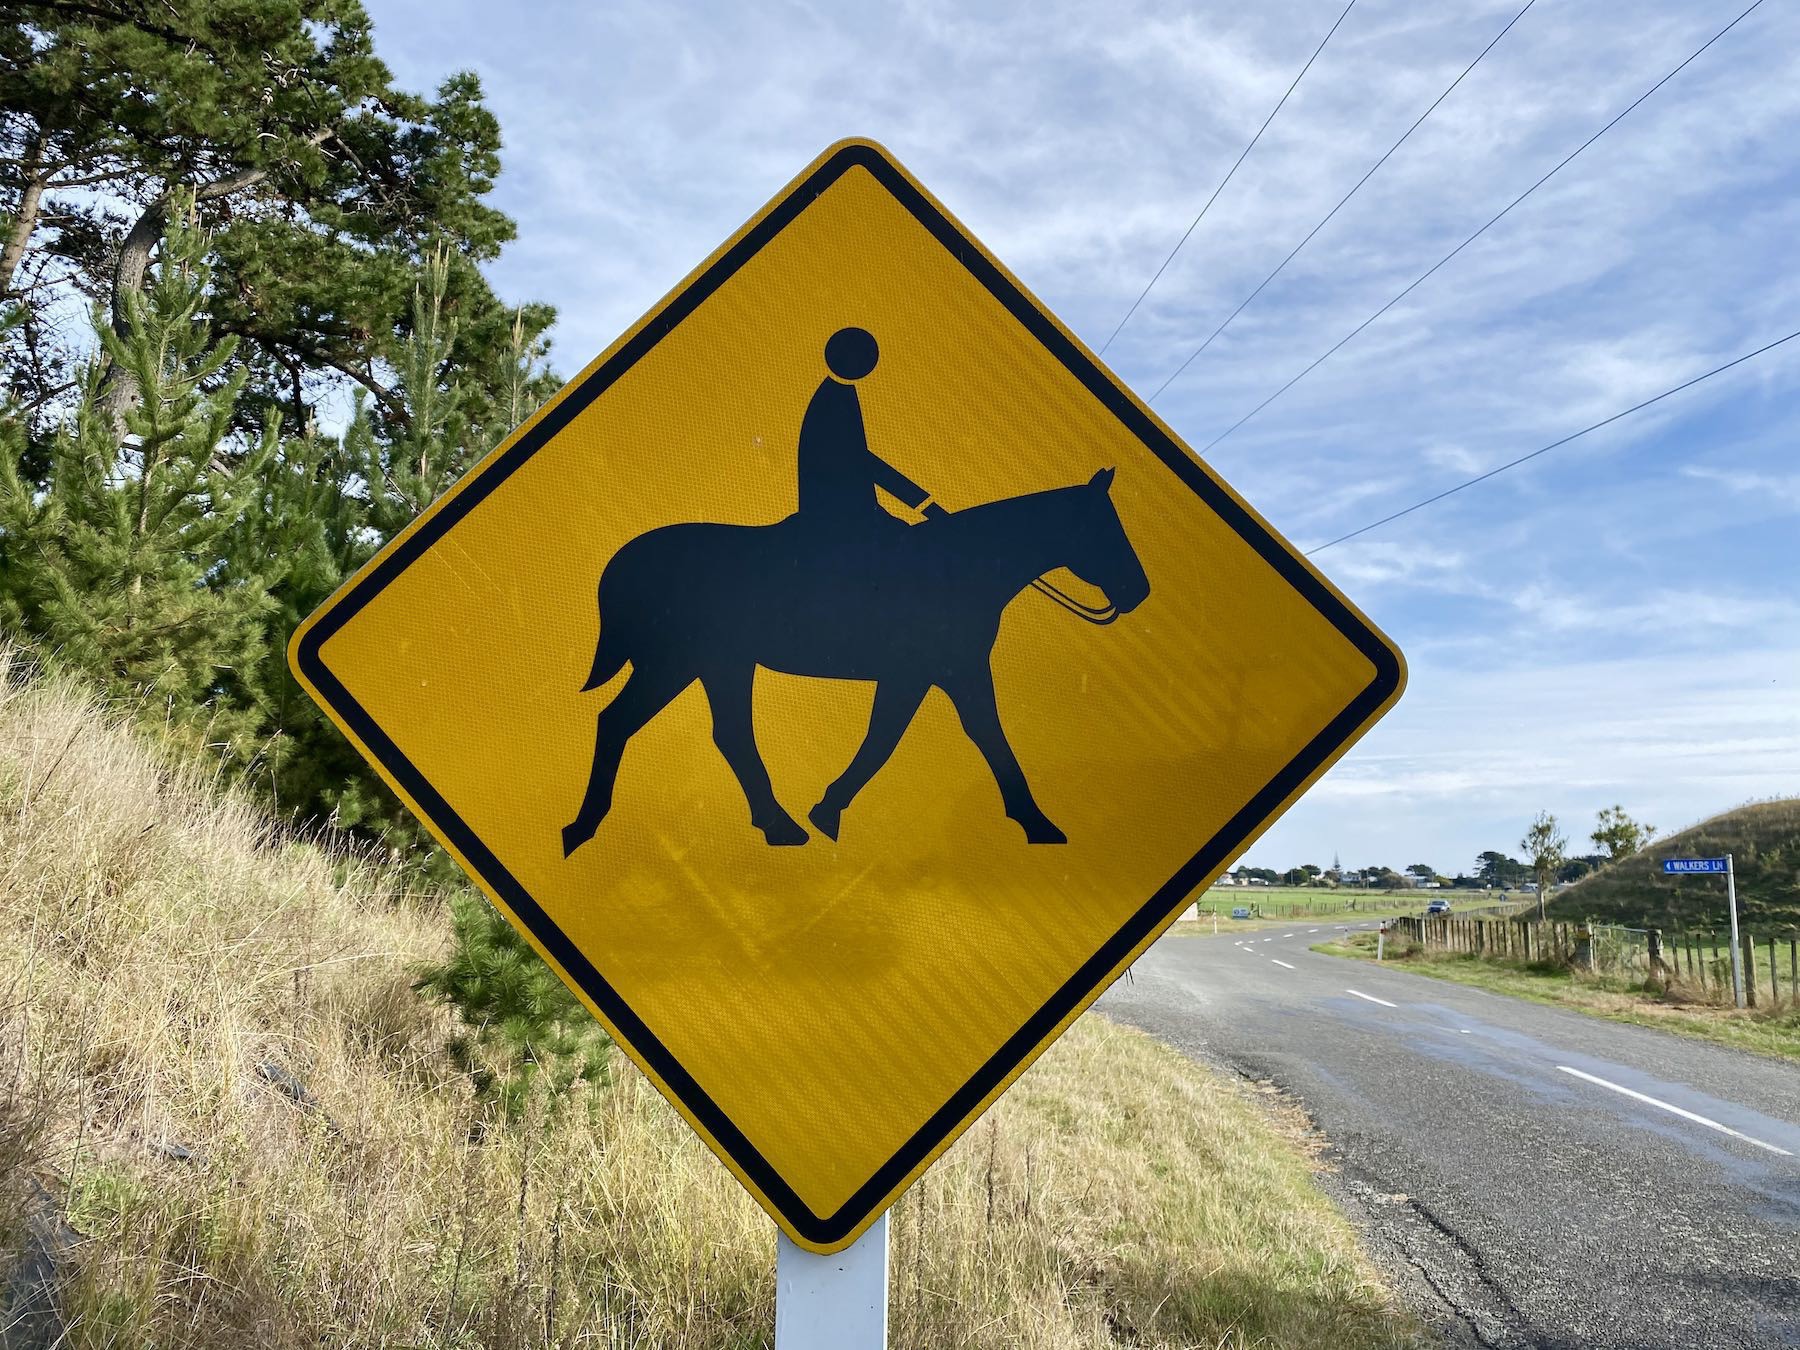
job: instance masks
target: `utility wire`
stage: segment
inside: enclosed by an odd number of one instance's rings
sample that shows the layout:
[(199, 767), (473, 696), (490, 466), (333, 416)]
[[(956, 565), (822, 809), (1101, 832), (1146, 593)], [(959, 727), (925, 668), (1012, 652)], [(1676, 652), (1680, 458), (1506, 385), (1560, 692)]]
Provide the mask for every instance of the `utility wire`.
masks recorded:
[(1200, 454), (1206, 454), (1316, 369), (1433, 275), (1672, 79), (1758, 7), (1764, 0), (1754, 0), (1749, 6), (1568, 155), (1426, 271), (1321, 355), (1203, 447)]
[(1407, 129), (1293, 249), (1150, 396), (1152, 401), (1189, 367), (1262, 292), (1335, 216), (1480, 63), (1537, 1), (1529, 0)]
[(1305, 556), (1311, 556), (1361, 535), (1478, 484), (1692, 387), (1800, 337), (1800, 329), (1692, 378), (1674, 387), (1490, 470), (1307, 551)]
[(1103, 355), (1138, 309), (1228, 183), (1267, 129), (1319, 55), (1354, 7), (1356, 0), (1350, 1), (1312, 53), (1260, 127), (1175, 245), (1101, 347), (1098, 354)]

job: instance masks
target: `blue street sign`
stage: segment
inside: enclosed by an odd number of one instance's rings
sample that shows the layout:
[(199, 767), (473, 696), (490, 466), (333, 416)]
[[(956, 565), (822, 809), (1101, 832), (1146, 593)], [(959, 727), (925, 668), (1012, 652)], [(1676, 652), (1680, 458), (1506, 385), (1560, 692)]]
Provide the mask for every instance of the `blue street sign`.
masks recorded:
[(1674, 874), (1697, 873), (1725, 873), (1728, 869), (1728, 861), (1724, 858), (1671, 858), (1663, 861), (1663, 872)]

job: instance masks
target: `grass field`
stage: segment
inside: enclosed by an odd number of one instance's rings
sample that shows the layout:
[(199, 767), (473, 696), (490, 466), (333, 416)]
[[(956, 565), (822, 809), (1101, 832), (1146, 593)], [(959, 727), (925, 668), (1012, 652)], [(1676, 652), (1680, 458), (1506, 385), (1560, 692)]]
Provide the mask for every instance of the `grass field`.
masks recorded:
[[(1800, 1061), (1800, 1006), (1789, 1000), (1776, 1007), (1738, 1010), (1677, 984), (1668, 991), (1647, 986), (1640, 980), (1581, 973), (1562, 966), (1485, 958), (1470, 953), (1427, 951), (1414, 943), (1390, 942), (1387, 948), (1388, 963), (1412, 972), (1627, 1023), (1654, 1027), (1754, 1052)], [(1376, 943), (1373, 934), (1357, 934), (1315, 945), (1313, 950), (1354, 959), (1375, 960)]]
[[(1211, 936), (1214, 929), (1211, 911), (1218, 911), (1217, 933), (1254, 931), (1299, 924), (1305, 927), (1358, 923), (1381, 918), (1420, 914), (1432, 898), (1443, 893), (1460, 905), (1481, 902), (1456, 892), (1328, 890), (1275, 888), (1210, 889), (1196, 901), (1201, 918), (1177, 920), (1170, 933), (1183, 936)], [(1234, 906), (1253, 906), (1262, 917), (1240, 920), (1230, 918)]]
[[(481, 1106), (445, 1051), (448, 1016), (412, 991), (413, 969), (444, 943), (443, 901), (385, 866), (280, 838), (251, 805), (174, 766), (66, 687), (20, 684), (0, 660), (0, 1292), (40, 1247), (56, 1256), (58, 1346), (78, 1350), (247, 1346), (517, 1350), (585, 1346), (704, 1350), (768, 1346), (773, 1320), (773, 1226), (628, 1062), (613, 1060), (609, 1083), (569, 1102), (537, 1100), (515, 1124)], [(893, 1211), (892, 1324), (895, 1347), (1372, 1347), (1412, 1345), (1417, 1333), (1360, 1254), (1351, 1228), (1316, 1188), (1305, 1125), (1136, 1032), (1090, 1017), (1077, 1024)]]

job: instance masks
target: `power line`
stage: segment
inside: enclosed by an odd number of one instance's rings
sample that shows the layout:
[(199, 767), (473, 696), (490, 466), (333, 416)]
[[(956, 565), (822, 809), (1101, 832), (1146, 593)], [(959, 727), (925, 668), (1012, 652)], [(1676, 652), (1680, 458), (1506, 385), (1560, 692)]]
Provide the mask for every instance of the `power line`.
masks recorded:
[(1800, 337), (1800, 329), (1725, 363), (1654, 396), (1508, 462), (1307, 551), (1305, 556), (1311, 556), (1361, 535), (1478, 484), (1659, 402)]
[(1261, 293), (1335, 216), (1493, 49), (1537, 1), (1529, 0), (1388, 149), (1293, 249), (1150, 396), (1152, 401), (1190, 366)]
[(1254, 147), (1355, 5), (1356, 0), (1350, 1), (1312, 53), (1260, 127), (1175, 245), (1101, 347), (1098, 354), (1104, 354), (1142, 303)]
[(1426, 271), (1321, 355), (1203, 447), (1200, 454), (1206, 454), (1316, 369), (1433, 275), (1672, 79), (1758, 7), (1764, 0), (1754, 0), (1748, 7), (1557, 164)]

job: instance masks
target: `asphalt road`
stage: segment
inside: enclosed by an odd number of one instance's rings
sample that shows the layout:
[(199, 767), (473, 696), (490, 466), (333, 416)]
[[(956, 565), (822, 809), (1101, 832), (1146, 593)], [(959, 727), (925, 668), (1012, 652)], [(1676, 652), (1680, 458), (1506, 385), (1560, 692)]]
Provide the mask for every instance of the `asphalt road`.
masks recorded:
[(1303, 924), (1240, 936), (1163, 938), (1098, 1004), (1108, 1017), (1141, 1027), (1191, 1056), (1273, 1083), (1302, 1105), (1329, 1141), (1337, 1170), (1326, 1183), (1364, 1229), (1374, 1255), (1453, 1342), (1504, 1347), (1800, 1347), (1800, 1066), (1307, 950), (1339, 931), (1335, 924)]

